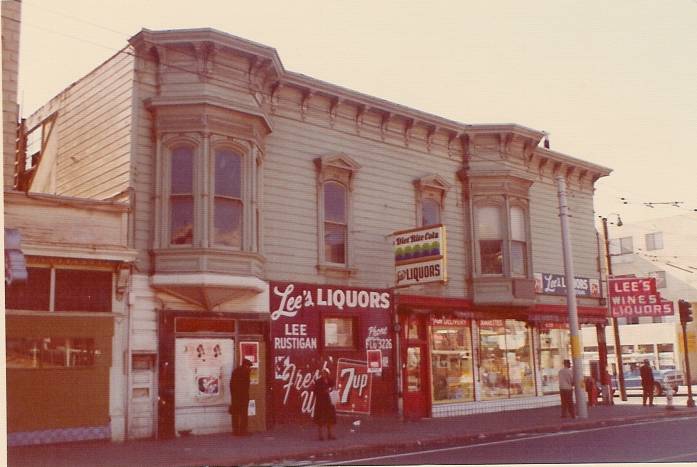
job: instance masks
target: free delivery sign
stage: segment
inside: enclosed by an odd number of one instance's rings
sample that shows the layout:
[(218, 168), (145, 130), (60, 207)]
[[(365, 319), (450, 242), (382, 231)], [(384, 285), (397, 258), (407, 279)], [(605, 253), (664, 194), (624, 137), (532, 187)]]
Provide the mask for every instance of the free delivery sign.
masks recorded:
[(433, 282), (447, 282), (446, 253), (446, 231), (444, 225), (434, 225), (425, 227), (395, 232), (393, 241), (394, 249), (396, 276), (396, 287), (400, 287)]

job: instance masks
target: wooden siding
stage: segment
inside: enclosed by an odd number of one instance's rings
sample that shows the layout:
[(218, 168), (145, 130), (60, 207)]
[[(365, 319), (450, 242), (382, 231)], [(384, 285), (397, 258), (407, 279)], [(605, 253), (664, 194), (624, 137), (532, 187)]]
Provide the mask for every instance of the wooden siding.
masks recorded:
[[(40, 121), (50, 112), (57, 111), (56, 130), (58, 137), (55, 162), (56, 171), (55, 194), (96, 199), (106, 199), (123, 192), (129, 185), (132, 116), (133, 70), (133, 59), (128, 53), (118, 53), (92, 72), (65, 90), (30, 118), (31, 122)], [(37, 189), (46, 190), (46, 183)]]

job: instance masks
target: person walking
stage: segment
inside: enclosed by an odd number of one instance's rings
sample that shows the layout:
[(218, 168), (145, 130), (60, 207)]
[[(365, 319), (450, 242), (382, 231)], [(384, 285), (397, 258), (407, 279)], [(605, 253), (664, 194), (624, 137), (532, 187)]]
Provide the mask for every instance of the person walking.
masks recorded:
[(242, 362), (232, 373), (230, 381), (231, 403), (230, 408), (233, 436), (244, 436), (248, 435), (247, 429), (248, 421), (249, 390), (250, 384), (250, 369), (253, 363), (248, 359), (244, 359)]
[(325, 440), (323, 433), (323, 427), (326, 427), (327, 435), (327, 439), (332, 440), (336, 439), (333, 433), (333, 428), (336, 423), (336, 412), (330, 397), (330, 391), (334, 388), (330, 378), (330, 373), (328, 369), (324, 368), (319, 378), (315, 381), (314, 386), (315, 403), (313, 419), (318, 427), (319, 441)]
[(643, 364), (640, 369), (640, 373), (642, 388), (642, 394), (643, 406), (646, 406), (647, 397), (649, 401), (649, 406), (653, 406), (654, 390), (654, 381), (653, 372), (648, 359), (645, 359)]
[(561, 403), (561, 418), (567, 418), (567, 416), (575, 419), (575, 412), (573, 402), (573, 392), (574, 386), (573, 373), (571, 369), (571, 364), (570, 360), (566, 359), (563, 362), (563, 368), (560, 369), (558, 373), (559, 387)]

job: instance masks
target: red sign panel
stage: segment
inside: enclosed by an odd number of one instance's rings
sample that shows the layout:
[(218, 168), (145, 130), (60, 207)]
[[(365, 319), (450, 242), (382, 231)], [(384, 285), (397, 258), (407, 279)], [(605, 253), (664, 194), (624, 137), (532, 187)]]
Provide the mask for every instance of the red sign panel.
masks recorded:
[(337, 387), (339, 391), (339, 402), (336, 406), (336, 412), (370, 414), (372, 381), (372, 375), (368, 371), (368, 367), (367, 362), (345, 359), (338, 359), (337, 366)]
[(610, 312), (612, 317), (664, 316), (674, 314), (672, 301), (667, 301), (662, 299), (656, 289), (655, 278), (618, 278), (620, 279), (609, 279)]

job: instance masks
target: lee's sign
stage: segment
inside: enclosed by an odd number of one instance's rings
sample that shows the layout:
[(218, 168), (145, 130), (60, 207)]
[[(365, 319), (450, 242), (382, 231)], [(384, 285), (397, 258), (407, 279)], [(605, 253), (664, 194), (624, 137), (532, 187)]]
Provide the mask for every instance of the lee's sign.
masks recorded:
[(446, 231), (443, 225), (427, 227), (394, 232), (394, 251), (396, 275), (395, 280), (395, 287), (401, 287), (432, 282), (447, 282), (446, 253)]
[(625, 317), (658, 316), (673, 315), (673, 302), (662, 299), (660, 295), (656, 290), (655, 278), (617, 278), (615, 279), (609, 279), (610, 312), (612, 317)]

